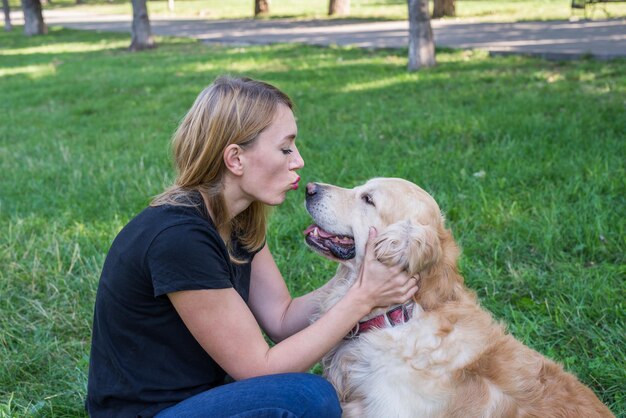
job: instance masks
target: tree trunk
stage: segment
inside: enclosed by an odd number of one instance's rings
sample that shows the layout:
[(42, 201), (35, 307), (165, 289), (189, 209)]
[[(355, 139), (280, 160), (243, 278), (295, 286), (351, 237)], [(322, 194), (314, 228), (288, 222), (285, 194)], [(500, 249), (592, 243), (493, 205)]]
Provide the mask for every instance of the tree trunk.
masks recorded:
[(455, 0), (434, 0), (434, 7), (432, 17), (435, 18), (440, 18), (445, 16), (450, 17), (455, 16)]
[(350, 0), (329, 0), (329, 13), (328, 11), (329, 16), (338, 15), (349, 15), (350, 11)]
[(41, 3), (40, 0), (22, 0), (22, 7), (24, 18), (24, 34), (28, 36), (47, 34), (47, 27), (43, 19)]
[(132, 0), (133, 15), (132, 28), (132, 41), (129, 50), (133, 51), (137, 51), (156, 47), (156, 44), (153, 39), (151, 32), (150, 24), (146, 2), (146, 0)]
[(255, 0), (255, 3), (254, 16), (265, 15), (269, 14), (270, 2), (270, 0)]
[(2, 0), (2, 3), (4, 15), (5, 26), (4, 28), (6, 32), (12, 31), (12, 25), (10, 15), (10, 6), (8, 2), (8, 0)]
[(436, 65), (435, 56), (435, 48), (432, 29), (431, 28), (428, 5), (428, 0), (408, 0), (409, 12), (409, 56), (408, 71), (416, 71), (423, 67), (430, 67)]

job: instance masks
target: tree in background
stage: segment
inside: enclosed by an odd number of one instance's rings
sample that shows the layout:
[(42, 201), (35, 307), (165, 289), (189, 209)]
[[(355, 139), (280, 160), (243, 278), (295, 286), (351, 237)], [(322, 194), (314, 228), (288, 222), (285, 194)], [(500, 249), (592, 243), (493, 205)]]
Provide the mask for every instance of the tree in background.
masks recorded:
[(132, 28), (132, 41), (129, 50), (133, 51), (137, 51), (156, 47), (156, 44), (153, 39), (151, 32), (150, 24), (147, 7), (146, 0), (132, 0), (133, 15)]
[(430, 67), (436, 65), (435, 56), (435, 50), (433, 34), (430, 22), (428, 0), (408, 0), (409, 14), (409, 56), (408, 71), (416, 71), (424, 67)]
[(269, 12), (270, 0), (255, 0), (255, 3), (254, 16), (265, 15), (269, 14)]
[(434, 7), (432, 17), (435, 18), (440, 18), (445, 16), (450, 17), (455, 16), (455, 0), (434, 0)]
[(5, 27), (5, 31), (10, 32), (8, 31), (12, 31), (12, 26), (10, 16), (10, 6), (8, 2), (8, 0), (2, 0), (3, 11), (4, 13)]
[(350, 12), (350, 0), (329, 0), (329, 13), (328, 11), (329, 16), (338, 15), (348, 15)]
[(44, 21), (42, 13), (42, 6), (40, 0), (22, 0), (22, 7), (24, 18), (24, 34), (28, 36), (47, 34), (47, 27)]

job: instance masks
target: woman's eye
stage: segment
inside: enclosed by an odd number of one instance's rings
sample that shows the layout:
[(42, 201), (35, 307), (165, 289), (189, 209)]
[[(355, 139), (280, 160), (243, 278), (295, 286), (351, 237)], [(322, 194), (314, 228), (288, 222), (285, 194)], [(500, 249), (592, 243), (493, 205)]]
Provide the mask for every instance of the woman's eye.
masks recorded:
[(294, 151), (288, 148), (281, 150), (283, 154), (288, 155), (292, 153)]
[(375, 205), (372, 198), (369, 194), (365, 194), (361, 196), (361, 197), (364, 202), (369, 205), (375, 206)]

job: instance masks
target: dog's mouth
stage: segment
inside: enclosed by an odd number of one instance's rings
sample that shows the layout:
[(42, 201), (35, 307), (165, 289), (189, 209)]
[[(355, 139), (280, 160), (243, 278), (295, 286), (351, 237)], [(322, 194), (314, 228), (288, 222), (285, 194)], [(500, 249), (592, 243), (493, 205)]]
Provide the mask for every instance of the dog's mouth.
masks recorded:
[(324, 230), (317, 225), (313, 224), (304, 231), (305, 239), (306, 243), (312, 248), (322, 253), (322, 254), (334, 257), (340, 260), (348, 260), (354, 258), (356, 252), (354, 239), (353, 237), (337, 235), (330, 233)]

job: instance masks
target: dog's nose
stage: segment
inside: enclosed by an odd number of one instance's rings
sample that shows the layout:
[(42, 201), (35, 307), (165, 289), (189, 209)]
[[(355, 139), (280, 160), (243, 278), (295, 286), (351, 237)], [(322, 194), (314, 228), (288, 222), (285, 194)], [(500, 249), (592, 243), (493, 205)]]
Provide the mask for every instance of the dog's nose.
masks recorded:
[(318, 191), (318, 187), (316, 183), (308, 183), (306, 187), (306, 195), (309, 196), (314, 196)]

